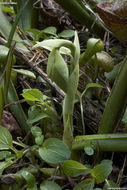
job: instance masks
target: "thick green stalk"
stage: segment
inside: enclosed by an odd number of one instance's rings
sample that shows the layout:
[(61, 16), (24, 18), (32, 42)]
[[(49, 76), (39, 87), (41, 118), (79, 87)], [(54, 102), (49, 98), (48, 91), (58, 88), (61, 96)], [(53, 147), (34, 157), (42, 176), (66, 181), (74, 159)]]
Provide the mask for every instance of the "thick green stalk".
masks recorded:
[(93, 147), (94, 150), (104, 151), (119, 152), (127, 152), (127, 134), (102, 134), (98, 135), (94, 135), (78, 136), (76, 137), (72, 144), (72, 150), (84, 150), (85, 147)]
[(105, 32), (104, 28), (100, 25), (98, 21), (97, 21), (95, 16), (88, 12), (88, 10), (85, 6), (84, 7), (82, 3), (80, 3), (76, 0), (54, 0), (59, 4), (67, 11), (78, 21), (82, 24), (83, 24), (92, 32), (100, 37), (103, 37)]
[(99, 128), (98, 133), (113, 133), (115, 129), (116, 129), (120, 122), (123, 116), (127, 103), (127, 58), (126, 56), (122, 63), (119, 71), (114, 83), (111, 93), (109, 97), (103, 114)]

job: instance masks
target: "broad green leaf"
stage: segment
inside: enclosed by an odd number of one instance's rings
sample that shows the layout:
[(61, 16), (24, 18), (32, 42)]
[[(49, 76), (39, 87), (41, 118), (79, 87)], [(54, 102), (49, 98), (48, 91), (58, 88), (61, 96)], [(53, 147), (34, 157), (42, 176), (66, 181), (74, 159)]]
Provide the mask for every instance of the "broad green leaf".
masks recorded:
[(74, 189), (72, 190), (93, 190), (94, 184), (95, 183), (94, 179), (86, 179), (76, 185)]
[(13, 147), (12, 141), (12, 137), (9, 131), (5, 128), (1, 126), (0, 127), (0, 150), (7, 149), (12, 149)]
[(31, 128), (31, 132), (34, 137), (41, 136), (42, 135), (42, 131), (40, 127), (36, 126), (34, 126)]
[(51, 116), (43, 111), (45, 110), (41, 110), (39, 107), (33, 106), (29, 108), (31, 109), (28, 110), (28, 118), (27, 123), (30, 124), (40, 121), (41, 119), (48, 118)]
[(109, 160), (104, 160), (101, 162), (102, 163), (96, 166), (91, 170), (91, 174), (95, 179), (97, 183), (102, 183), (110, 174), (112, 170), (112, 162)]
[(20, 69), (11, 69), (16, 72), (24, 75), (30, 78), (35, 79), (36, 79), (36, 77), (34, 73), (28, 70)]
[(49, 77), (50, 77), (52, 81), (56, 83), (64, 92), (67, 92), (68, 78), (68, 76), (69, 74), (67, 65), (57, 49), (53, 49), (49, 56), (47, 68), (47, 73)]
[(40, 190), (62, 190), (62, 189), (57, 183), (50, 181), (43, 181), (45, 182), (41, 183), (40, 188)]
[(82, 164), (76, 161), (70, 160), (68, 160), (63, 163), (63, 167), (64, 173), (68, 176), (72, 177), (76, 177), (81, 175), (85, 175), (89, 173), (90, 173), (90, 169), (85, 166)]
[(7, 151), (0, 151), (0, 160), (2, 160), (9, 157), (11, 154), (11, 152)]
[(43, 28), (43, 32), (47, 33), (45, 34), (56, 35), (57, 30), (56, 27), (50, 26), (52, 27), (48, 27), (44, 29)]
[(63, 163), (64, 161), (69, 159), (70, 157), (71, 152), (70, 151), (66, 144), (62, 143), (64, 142), (56, 138), (50, 138), (46, 140), (45, 140), (43, 144), (42, 148), (39, 148), (39, 154), (43, 160), (47, 162), (47, 163), (56, 164)]
[(21, 173), (22, 177), (26, 180), (27, 184), (27, 188), (28, 186), (29, 188), (33, 186), (34, 186), (35, 182), (36, 184), (36, 179), (35, 178), (30, 172), (26, 171), (22, 171)]
[(0, 176), (1, 176), (4, 170), (5, 169), (14, 163), (14, 161), (9, 160), (7, 161), (0, 162)]
[(101, 85), (96, 83), (88, 83), (86, 87), (81, 96), (83, 97), (86, 93), (89, 88), (105, 88)]
[(120, 189), (118, 184), (115, 183), (111, 180), (106, 180), (103, 190), (116, 189), (114, 188), (119, 189)]
[(39, 101), (39, 102), (43, 100), (43, 96), (42, 92), (41, 92), (37, 89), (24, 89), (23, 92), (22, 96), (27, 100), (30, 101)]
[(61, 37), (66, 38), (74, 36), (75, 33), (74, 30), (63, 30), (62, 32), (58, 34), (58, 37)]

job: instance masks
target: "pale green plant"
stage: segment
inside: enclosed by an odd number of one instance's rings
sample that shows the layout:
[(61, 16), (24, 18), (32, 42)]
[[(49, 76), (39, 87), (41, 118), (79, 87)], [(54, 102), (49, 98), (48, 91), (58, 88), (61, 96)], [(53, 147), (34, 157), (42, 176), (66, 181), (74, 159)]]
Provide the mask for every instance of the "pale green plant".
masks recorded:
[[(75, 36), (74, 43), (71, 42), (71, 41), (59, 39), (47, 40), (40, 42), (39, 42), (33, 47), (38, 47), (45, 48), (51, 51), (48, 60), (47, 69), (47, 73), (51, 80), (57, 84), (65, 93), (66, 94), (63, 103), (63, 116), (64, 128), (63, 139), (66, 144), (71, 148), (72, 143), (73, 139), (73, 113), (75, 97), (77, 90), (79, 75), (79, 65), (80, 49), (78, 37), (77, 32), (75, 32)], [(70, 67), (68, 67), (61, 54), (62, 53), (69, 55), (70, 59)]]

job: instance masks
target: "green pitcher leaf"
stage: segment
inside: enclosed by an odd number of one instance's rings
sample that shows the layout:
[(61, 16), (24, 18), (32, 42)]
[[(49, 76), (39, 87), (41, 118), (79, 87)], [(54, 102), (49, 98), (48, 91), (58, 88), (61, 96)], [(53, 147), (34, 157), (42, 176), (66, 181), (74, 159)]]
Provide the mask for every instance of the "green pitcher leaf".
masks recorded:
[(7, 149), (12, 149), (13, 147), (12, 141), (12, 137), (9, 131), (5, 128), (1, 126), (0, 127), (0, 150)]
[(62, 190), (62, 189), (57, 183), (50, 181), (43, 181), (45, 182), (41, 183), (40, 188), (40, 190)]
[(67, 40), (57, 39), (51, 39), (49, 40), (45, 40), (41, 42), (37, 42), (37, 44), (32, 47), (37, 48), (44, 48), (51, 51), (52, 50), (55, 48), (59, 48), (63, 46), (70, 48), (69, 47), (75, 48), (74, 47), (74, 46), (72, 42)]
[[(68, 80), (68, 94), (70, 94), (70, 96), (75, 97), (75, 96), (77, 89), (79, 77), (79, 66), (80, 65), (76, 64), (74, 69)], [(73, 101), (73, 98), (72, 99)]]
[(68, 160), (63, 163), (63, 167), (64, 173), (68, 176), (72, 177), (76, 177), (81, 175), (85, 175), (89, 173), (90, 173), (90, 169), (85, 166), (82, 164), (76, 161), (70, 160)]
[(97, 183), (101, 183), (108, 177), (112, 170), (112, 161), (108, 160), (104, 160), (101, 162), (102, 163), (96, 166), (92, 169), (91, 174), (95, 179)]
[(64, 161), (69, 159), (70, 157), (71, 152), (70, 151), (68, 147), (63, 143), (64, 142), (56, 138), (50, 138), (46, 140), (45, 140), (42, 147), (40, 148), (39, 149), (39, 154), (42, 159), (48, 163), (55, 164), (63, 163)]
[(89, 61), (92, 56), (98, 52), (103, 51), (104, 50), (104, 46), (101, 40), (99, 39), (94, 38), (90, 38), (87, 42), (87, 48), (85, 52), (80, 55), (80, 61), (79, 59), (80, 66), (82, 66)]
[(72, 190), (93, 190), (95, 181), (93, 180), (95, 179), (86, 179), (76, 185), (74, 189)]
[(49, 77), (50, 77), (52, 81), (56, 83), (63, 91), (67, 92), (68, 77), (69, 73), (68, 74), (68, 69), (67, 65), (57, 49), (52, 49), (54, 50), (50, 53), (48, 61), (47, 69), (47, 73)]

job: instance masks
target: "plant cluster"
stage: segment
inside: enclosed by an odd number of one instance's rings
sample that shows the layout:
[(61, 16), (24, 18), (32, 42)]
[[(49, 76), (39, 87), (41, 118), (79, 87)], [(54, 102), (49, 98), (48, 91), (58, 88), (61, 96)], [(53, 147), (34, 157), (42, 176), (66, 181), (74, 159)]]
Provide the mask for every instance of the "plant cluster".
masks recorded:
[[(112, 171), (112, 160), (104, 159), (102, 153), (107, 151), (114, 152), (127, 152), (127, 133), (115, 133), (116, 129), (122, 121), (125, 127), (127, 122), (126, 111), (125, 113), (127, 98), (126, 94), (127, 90), (126, 80), (127, 66), (127, 57), (120, 63), (120, 67), (116, 77), (111, 91), (107, 101), (105, 107), (97, 134), (86, 135), (86, 132), (83, 109), (84, 105), (83, 100), (84, 96), (92, 97), (92, 88), (101, 89), (104, 94), (104, 86), (99, 83), (99, 76), (110, 76), (114, 71), (114, 62), (112, 58), (108, 53), (104, 51), (104, 45), (100, 39), (94, 38), (88, 39), (85, 52), (80, 53), (80, 45), (77, 31), (69, 30), (63, 30), (60, 34), (55, 27), (50, 27), (40, 30), (32, 26), (32, 18), (37, 18), (37, 11), (33, 10), (34, 1), (32, 3), (28, 0), (24, 3), (17, 0), (17, 14), (12, 29), (10, 24), (0, 8), (0, 16), (4, 19), (0, 25), (0, 33), (4, 36), (6, 40), (4, 45), (0, 45), (0, 125), (0, 176), (1, 180), (0, 189), (5, 190), (19, 189), (26, 190), (56, 190), (69, 189), (78, 190), (82, 189), (87, 190), (105, 190), (113, 188), (120, 188), (117, 184), (108, 178)], [(16, 85), (15, 81), (17, 76), (13, 76), (13, 73), (19, 73), (35, 80), (36, 80), (36, 74), (28, 70), (12, 68), (18, 59), (14, 55), (17, 49), (20, 53), (32, 58), (32, 52), (38, 51), (39, 52), (44, 51), (49, 52), (46, 70), (48, 78), (51, 84), (55, 84), (58, 91), (62, 92), (63, 98), (60, 108), (63, 112), (59, 114), (51, 95), (49, 96), (36, 88), (24, 89), (21, 95), (26, 102), (28, 107), (27, 114), (24, 108), (20, 103), (16, 89)], [(19, 136), (15, 141), (10, 132), (2, 126), (2, 118), (4, 109), (7, 104), (23, 131), (26, 135), (23, 141)], [(94, 16), (90, 18), (90, 16), (80, 0), (65, 1), (55, 0), (72, 14), (75, 14), (67, 6), (71, 5), (76, 10), (85, 18), (89, 18), (90, 20), (90, 25), (86, 24), (87, 28), (91, 27)], [(74, 107), (77, 102), (80, 106), (81, 114), (82, 136), (75, 133), (74, 118)], [(85, 67), (86, 73), (91, 79), (91, 81), (87, 80), (82, 93), (78, 91), (78, 83), (80, 79), (80, 67)], [(20, 20), (20, 26), (24, 31), (32, 40), (22, 40), (15, 28)], [(100, 28), (103, 34), (104, 28), (97, 22), (93, 28), (93, 31), (99, 33)], [(7, 9), (2, 9), (10, 14), (14, 15), (15, 6)], [(23, 25), (23, 13), (27, 15), (29, 19)], [(18, 169), (10, 169), (17, 164), (19, 165)], [(67, 38), (74, 37), (73, 42)], [(93, 74), (89, 71), (92, 66)], [(42, 83), (46, 82), (41, 78)], [(79, 21), (84, 22), (80, 18)], [(92, 165), (90, 161), (92, 157)], [(4, 33), (5, 29), (8, 32)], [(13, 183), (10, 182), (12, 179)]]

